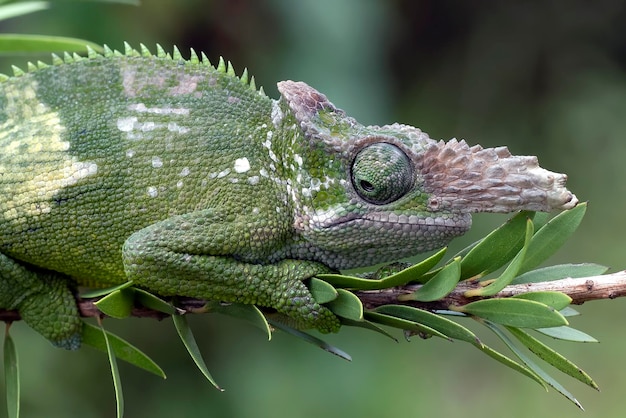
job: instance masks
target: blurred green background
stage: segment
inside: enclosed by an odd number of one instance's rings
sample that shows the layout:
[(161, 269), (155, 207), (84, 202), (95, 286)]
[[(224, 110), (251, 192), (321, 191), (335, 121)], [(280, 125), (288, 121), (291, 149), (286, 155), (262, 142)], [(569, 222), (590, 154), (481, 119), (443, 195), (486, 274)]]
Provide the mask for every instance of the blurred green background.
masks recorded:
[[(38, 33), (80, 37), (121, 49), (123, 40), (152, 47), (159, 41), (168, 51), (176, 43), (185, 56), (190, 46), (216, 60), (221, 55), (232, 61), (239, 74), (246, 66), (270, 96), (277, 97), (276, 82), (285, 79), (304, 80), (329, 96), (330, 100), (364, 124), (384, 124), (396, 121), (420, 127), (435, 138), (459, 137), (484, 146), (508, 145), (514, 154), (538, 155), (543, 167), (570, 174), (569, 186), (581, 199), (590, 201), (587, 216), (577, 234), (551, 262), (597, 262), (621, 270), (625, 265), (626, 163), (626, 10), (622, 1), (470, 2), (463, 1), (285, 0), (179, 1), (147, 0), (139, 7), (81, 2), (54, 2), (52, 9), (0, 23), (0, 32)], [(566, 377), (558, 376), (586, 407), (584, 414), (554, 391), (547, 394), (534, 382), (494, 362), (468, 345), (435, 339), (396, 343), (360, 330), (346, 330), (327, 339), (354, 356), (351, 364), (278, 332), (269, 344), (257, 330), (222, 317), (205, 316), (191, 319), (209, 368), (226, 391), (220, 394), (204, 380), (188, 358), (169, 321), (136, 320), (108, 321), (104, 324), (146, 350), (165, 370), (169, 378), (164, 381), (126, 365), (121, 365), (127, 417), (319, 417), (393, 416), (534, 417), (546, 416), (623, 417), (625, 398), (626, 299), (587, 303), (571, 324), (599, 338), (600, 344), (553, 343), (555, 347), (591, 374), (602, 388), (600, 394)], [(106, 356), (86, 348), (72, 354), (55, 349), (20, 322), (12, 328), (21, 355), (24, 417), (113, 417), (115, 405)], [(478, 215), (472, 232), (454, 243), (453, 250), (477, 239), (506, 218), (498, 215)], [(0, 71), (10, 72), (10, 64), (24, 65), (28, 57), (14, 57), (0, 61)], [(481, 331), (488, 343), (494, 339)]]

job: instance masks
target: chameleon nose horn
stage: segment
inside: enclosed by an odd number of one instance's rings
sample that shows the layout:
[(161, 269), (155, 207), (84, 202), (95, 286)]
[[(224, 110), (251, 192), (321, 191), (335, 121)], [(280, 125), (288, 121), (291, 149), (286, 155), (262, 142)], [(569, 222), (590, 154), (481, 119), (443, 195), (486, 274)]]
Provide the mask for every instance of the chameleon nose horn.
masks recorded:
[(424, 152), (418, 167), (424, 181), (425, 190), (432, 196), (428, 202), (430, 210), (446, 210), (462, 212), (510, 212), (518, 210), (548, 211), (570, 209), (578, 203), (577, 197), (565, 187), (567, 175), (549, 171), (540, 167), (535, 156), (513, 156), (506, 147), (489, 148), (485, 149), (478, 145), (470, 147), (463, 141), (453, 139), (447, 142), (440, 141), (429, 146)]

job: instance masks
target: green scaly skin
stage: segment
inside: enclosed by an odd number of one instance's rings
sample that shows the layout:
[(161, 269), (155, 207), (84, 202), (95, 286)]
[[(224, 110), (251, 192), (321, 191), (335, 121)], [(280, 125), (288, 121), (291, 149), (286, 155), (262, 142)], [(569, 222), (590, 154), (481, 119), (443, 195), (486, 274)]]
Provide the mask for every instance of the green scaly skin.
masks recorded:
[(28, 324), (59, 347), (78, 348), (82, 326), (71, 290), (77, 285), (105, 287), (131, 280), (138, 286), (164, 296), (176, 295), (250, 304), (273, 308), (299, 326), (333, 333), (340, 327), (339, 319), (313, 299), (303, 281), (318, 274), (394, 260), (438, 247), (469, 229), (472, 211), (560, 210), (574, 205), (577, 199), (563, 187), (565, 177), (539, 168), (532, 157), (512, 157), (505, 149), (483, 150), (457, 141), (435, 142), (417, 128), (396, 124), (382, 127), (361, 125), (304, 83), (280, 82), (281, 100), (272, 100), (222, 60), (216, 68), (194, 54), (185, 61), (176, 49), (172, 57), (159, 47), (156, 55), (127, 48), (124, 54), (105, 49), (103, 56), (90, 50), (87, 57), (54, 57), (52, 65), (37, 64), (0, 82), (0, 308), (17, 309)]

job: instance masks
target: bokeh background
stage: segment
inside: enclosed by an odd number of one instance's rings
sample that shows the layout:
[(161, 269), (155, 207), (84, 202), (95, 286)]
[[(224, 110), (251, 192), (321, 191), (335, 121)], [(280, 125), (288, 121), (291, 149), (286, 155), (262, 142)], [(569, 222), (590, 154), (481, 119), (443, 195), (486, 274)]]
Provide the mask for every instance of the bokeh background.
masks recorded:
[[(186, 54), (190, 46), (216, 60), (221, 55), (232, 61), (239, 74), (246, 66), (270, 96), (277, 97), (276, 82), (285, 79), (304, 80), (329, 96), (330, 100), (365, 124), (384, 124), (396, 121), (418, 126), (435, 138), (460, 138), (487, 146), (508, 145), (514, 154), (538, 155), (543, 167), (570, 174), (569, 187), (591, 205), (578, 233), (550, 263), (592, 261), (620, 269), (625, 268), (626, 163), (626, 15), (624, 2), (609, 0), (502, 2), (367, 0), (242, 0), (220, 1), (182, 0), (145, 0), (140, 7), (82, 2), (53, 2), (52, 9), (0, 23), (0, 32), (38, 33), (81, 37), (121, 49), (123, 40), (152, 47), (159, 41), (168, 51), (174, 43)], [(572, 320), (572, 325), (597, 337), (601, 344), (554, 343), (555, 347), (590, 373), (603, 390), (596, 392), (567, 377), (558, 376), (586, 407), (584, 415), (556, 392), (545, 393), (536, 383), (494, 362), (468, 345), (434, 339), (395, 343), (380, 336), (357, 330), (346, 330), (327, 339), (353, 355), (351, 364), (279, 332), (269, 344), (256, 329), (220, 316), (190, 318), (212, 374), (227, 391), (220, 393), (204, 380), (188, 358), (169, 321), (136, 320), (106, 321), (106, 325), (152, 355), (169, 375), (165, 381), (126, 365), (121, 365), (127, 417), (328, 417), (387, 416), (540, 417), (544, 416), (619, 417), (624, 415), (626, 382), (626, 300), (591, 302), (579, 308), (583, 315)], [(114, 396), (106, 356), (87, 348), (71, 353), (55, 349), (19, 322), (12, 329), (21, 355), (24, 417), (114, 417)], [(498, 215), (478, 215), (472, 232), (453, 244), (453, 250), (477, 239), (506, 218)], [(9, 64), (25, 65), (25, 56), (1, 60), (0, 71), (10, 72)], [(488, 342), (495, 341), (484, 332), (480, 335)]]

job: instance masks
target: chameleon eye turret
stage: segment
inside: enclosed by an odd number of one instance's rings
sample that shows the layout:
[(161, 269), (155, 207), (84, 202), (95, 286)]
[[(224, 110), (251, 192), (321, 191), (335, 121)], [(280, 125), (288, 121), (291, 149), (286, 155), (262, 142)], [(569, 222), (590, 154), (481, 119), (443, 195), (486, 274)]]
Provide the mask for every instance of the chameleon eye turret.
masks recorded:
[(353, 185), (359, 196), (368, 202), (377, 205), (383, 205), (396, 201), (410, 191), (414, 182), (414, 172), (411, 161), (405, 153), (395, 145), (383, 142), (365, 146), (356, 156), (352, 165), (351, 179)]

